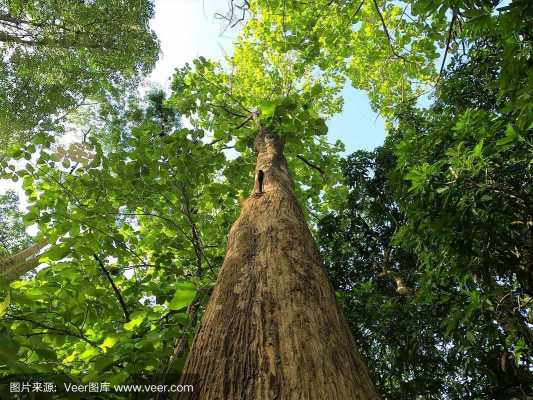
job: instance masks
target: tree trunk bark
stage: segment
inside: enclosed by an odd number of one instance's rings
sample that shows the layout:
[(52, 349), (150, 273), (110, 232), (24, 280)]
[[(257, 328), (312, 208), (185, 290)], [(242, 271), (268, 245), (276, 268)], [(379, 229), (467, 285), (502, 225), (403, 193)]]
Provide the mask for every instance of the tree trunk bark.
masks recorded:
[(319, 254), (293, 191), (293, 184), (283, 152), (283, 145), (277, 136), (262, 129), (255, 142), (257, 156), (255, 185), (251, 196), (243, 202), (240, 216), (229, 231), (227, 253), (216, 284), (183, 372), (181, 383), (194, 385), (194, 393), (181, 393), (179, 398), (210, 400), (330, 400), (379, 399), (364, 363), (359, 355), (341, 310), (337, 305), (334, 292), (322, 266)]
[(39, 260), (39, 252), (48, 245), (48, 241), (40, 241), (42, 242), (35, 243), (27, 248), (15, 254), (0, 258), (0, 281), (11, 282), (19, 278), (23, 275), (31, 271), (40, 265)]

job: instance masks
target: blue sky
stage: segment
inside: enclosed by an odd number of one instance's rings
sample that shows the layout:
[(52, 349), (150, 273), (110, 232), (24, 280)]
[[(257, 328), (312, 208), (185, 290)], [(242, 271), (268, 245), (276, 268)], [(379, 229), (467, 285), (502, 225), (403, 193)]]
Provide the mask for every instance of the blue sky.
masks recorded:
[(385, 137), (385, 132), (384, 123), (381, 117), (371, 110), (369, 101), (367, 95), (363, 91), (354, 89), (350, 86), (345, 86), (342, 92), (344, 100), (344, 105), (343, 112), (333, 117), (328, 123), (330, 142), (339, 139), (346, 145), (345, 154), (349, 154), (356, 150), (360, 149), (371, 150), (383, 144)]

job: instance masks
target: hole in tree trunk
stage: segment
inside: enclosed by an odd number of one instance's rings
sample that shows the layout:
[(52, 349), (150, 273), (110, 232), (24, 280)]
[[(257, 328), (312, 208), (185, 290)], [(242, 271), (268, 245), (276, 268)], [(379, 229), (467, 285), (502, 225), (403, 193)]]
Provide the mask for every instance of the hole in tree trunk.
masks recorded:
[(256, 193), (263, 193), (264, 181), (264, 172), (261, 170), (259, 170), (258, 173), (258, 178), (257, 176), (258, 182), (258, 192)]

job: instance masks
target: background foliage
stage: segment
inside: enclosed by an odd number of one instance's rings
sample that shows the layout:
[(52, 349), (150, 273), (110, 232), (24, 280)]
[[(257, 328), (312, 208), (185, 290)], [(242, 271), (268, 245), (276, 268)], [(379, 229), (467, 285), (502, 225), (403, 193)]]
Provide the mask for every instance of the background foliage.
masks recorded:
[(159, 48), (157, 39), (148, 24), (154, 12), (152, 0), (129, 1), (121, 0), (100, 1), (12, 0), (1, 0), (0, 5), (0, 146), (2, 152), (17, 139), (25, 140), (40, 132), (61, 130), (65, 115), (89, 100), (106, 95), (131, 82), (138, 79), (151, 70), (157, 60)]

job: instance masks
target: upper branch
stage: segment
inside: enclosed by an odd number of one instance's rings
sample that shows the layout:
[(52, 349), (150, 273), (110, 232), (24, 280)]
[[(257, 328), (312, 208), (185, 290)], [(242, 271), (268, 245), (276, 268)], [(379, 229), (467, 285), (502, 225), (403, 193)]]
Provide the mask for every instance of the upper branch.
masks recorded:
[(98, 256), (94, 252), (93, 256), (98, 263), (102, 271), (110, 283), (112, 287), (116, 297), (120, 304), (122, 308), (126, 322), (129, 322), (130, 320), (129, 312), (119, 289), (118, 288), (115, 284), (111, 276)]
[(406, 62), (413, 62), (409, 60), (408, 60), (402, 55), (397, 52), (395, 48), (390, 34), (385, 22), (383, 15), (380, 10), (376, 0), (373, 0), (373, 3), (378, 14), (380, 18), (382, 26), (388, 41), (391, 48), (392, 53), (398, 58), (399, 58)]

